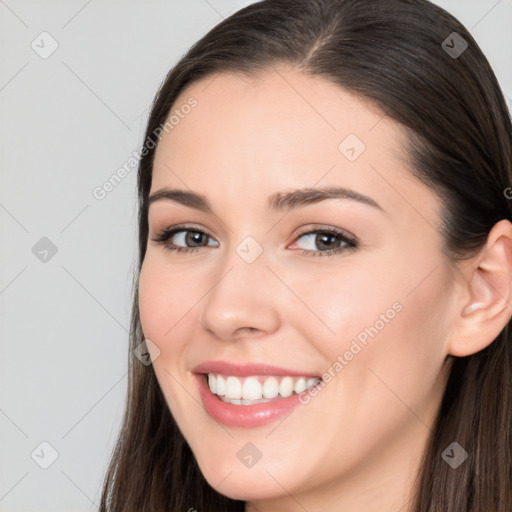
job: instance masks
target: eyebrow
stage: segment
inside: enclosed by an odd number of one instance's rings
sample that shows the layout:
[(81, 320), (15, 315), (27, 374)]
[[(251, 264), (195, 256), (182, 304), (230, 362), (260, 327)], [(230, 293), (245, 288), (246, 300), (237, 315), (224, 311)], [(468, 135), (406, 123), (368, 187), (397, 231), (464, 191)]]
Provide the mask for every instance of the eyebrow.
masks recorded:
[[(267, 202), (267, 209), (274, 212), (287, 211), (330, 199), (346, 199), (356, 201), (375, 208), (385, 213), (387, 212), (374, 200), (370, 197), (347, 188), (336, 186), (327, 186), (319, 188), (304, 188), (280, 192), (274, 194), (270, 196)], [(148, 200), (148, 208), (153, 203), (164, 200), (169, 201), (189, 207), (207, 213), (214, 214), (213, 210), (207, 198), (200, 194), (190, 191), (184, 190), (163, 188), (153, 193)]]

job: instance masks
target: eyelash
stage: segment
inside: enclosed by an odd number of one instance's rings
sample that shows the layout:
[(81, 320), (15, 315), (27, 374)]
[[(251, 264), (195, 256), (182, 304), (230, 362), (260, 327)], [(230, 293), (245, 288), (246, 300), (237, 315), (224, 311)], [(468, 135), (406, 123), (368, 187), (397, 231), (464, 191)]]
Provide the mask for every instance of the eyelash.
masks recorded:
[[(334, 228), (325, 229), (311, 230), (298, 233), (297, 239), (304, 235), (316, 233), (321, 234), (333, 234), (347, 245), (336, 249), (330, 249), (325, 251), (315, 250), (297, 249), (302, 255), (315, 257), (329, 256), (342, 253), (347, 250), (358, 248), (358, 243), (357, 239), (348, 236), (339, 230)], [(203, 247), (188, 247), (170, 246), (167, 242), (174, 234), (185, 231), (201, 234), (211, 238), (207, 233), (193, 226), (180, 226), (166, 229), (161, 232), (152, 240), (162, 245), (166, 250), (177, 253), (183, 252), (188, 253), (194, 252)]]

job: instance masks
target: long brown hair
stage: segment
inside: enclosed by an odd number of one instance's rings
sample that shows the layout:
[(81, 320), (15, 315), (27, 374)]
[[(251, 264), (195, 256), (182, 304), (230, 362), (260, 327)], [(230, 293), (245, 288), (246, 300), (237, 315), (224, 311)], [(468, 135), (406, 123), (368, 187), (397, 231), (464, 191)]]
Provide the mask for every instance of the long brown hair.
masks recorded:
[[(440, 227), (446, 256), (453, 262), (469, 257), (482, 248), (493, 225), (502, 218), (511, 219), (511, 208), (503, 191), (512, 183), (512, 126), (505, 99), (487, 59), (467, 29), (450, 14), (426, 0), (266, 0), (246, 6), (217, 25), (191, 47), (168, 74), (153, 103), (144, 140), (154, 140), (158, 128), (163, 126), (178, 95), (192, 82), (227, 70), (251, 76), (278, 63), (291, 64), (308, 75), (322, 77), (375, 103), (387, 115), (408, 128), (408, 150), (411, 172), (434, 190), (442, 200), (443, 210)], [(510, 322), (488, 347), (470, 356), (454, 359), (443, 400), (424, 458), (410, 507), (415, 512), (503, 512), (512, 510), (512, 410), (512, 343)], [(134, 277), (129, 359), (129, 385), (124, 418), (103, 486), (101, 512), (244, 511), (244, 502), (231, 500), (212, 489), (203, 477), (191, 451), (169, 411), (151, 366), (142, 365), (132, 354), (144, 338), (138, 315), (138, 272)], [(141, 158), (138, 173), (139, 217), (139, 268), (144, 260), (148, 235), (148, 201), (155, 149), (153, 143)], [(469, 453), (467, 460), (454, 471), (440, 455), (455, 440)]]

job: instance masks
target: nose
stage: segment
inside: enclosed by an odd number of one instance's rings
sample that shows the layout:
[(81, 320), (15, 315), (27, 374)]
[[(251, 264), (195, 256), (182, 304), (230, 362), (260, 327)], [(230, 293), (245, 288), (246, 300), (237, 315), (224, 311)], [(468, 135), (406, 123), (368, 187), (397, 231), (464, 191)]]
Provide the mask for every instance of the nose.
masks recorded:
[(279, 313), (279, 300), (283, 295), (283, 291), (279, 292), (278, 288), (280, 283), (266, 266), (264, 257), (260, 256), (256, 261), (248, 263), (241, 258), (233, 251), (232, 255), (224, 261), (221, 274), (215, 278), (210, 291), (200, 303), (202, 307), (200, 318), (200, 323), (203, 329), (216, 338), (224, 340), (234, 340), (247, 337), (256, 338), (271, 334), (277, 330), (280, 322)]

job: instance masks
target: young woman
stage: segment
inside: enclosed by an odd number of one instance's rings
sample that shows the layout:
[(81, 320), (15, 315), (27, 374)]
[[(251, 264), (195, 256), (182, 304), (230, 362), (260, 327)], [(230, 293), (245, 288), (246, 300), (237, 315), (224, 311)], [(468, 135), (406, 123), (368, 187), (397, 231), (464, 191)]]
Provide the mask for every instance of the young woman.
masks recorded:
[(234, 13), (198, 41), (169, 73), (156, 98), (149, 119), (138, 173), (140, 264), (134, 289), (128, 401), (121, 431), (104, 484), (101, 510), (114, 512), (235, 511), (497, 512), (511, 510), (512, 341), (510, 332), (512, 279), (511, 210), (512, 126), (504, 98), (489, 63), (468, 31), (451, 15), (425, 0), (263, 0)]

